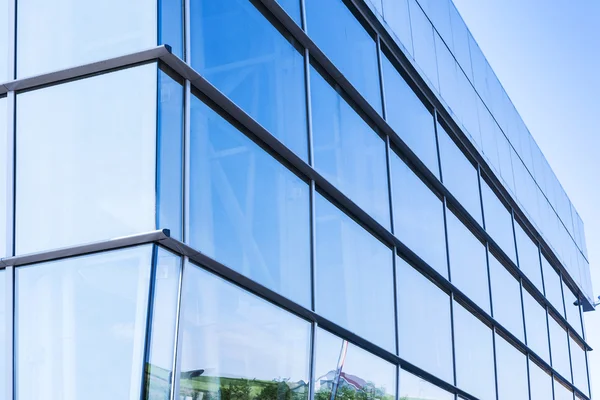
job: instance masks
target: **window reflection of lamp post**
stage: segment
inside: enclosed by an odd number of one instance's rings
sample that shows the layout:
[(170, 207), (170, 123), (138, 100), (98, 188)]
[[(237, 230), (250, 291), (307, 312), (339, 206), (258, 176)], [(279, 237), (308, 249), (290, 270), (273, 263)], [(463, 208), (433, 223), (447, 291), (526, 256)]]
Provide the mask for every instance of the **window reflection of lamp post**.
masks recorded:
[(343, 340), (338, 361), (338, 363), (333, 383), (330, 400), (335, 400), (337, 392), (339, 386), (339, 382), (342, 372), (343, 367), (344, 365), (347, 352), (348, 345), (348, 341)]

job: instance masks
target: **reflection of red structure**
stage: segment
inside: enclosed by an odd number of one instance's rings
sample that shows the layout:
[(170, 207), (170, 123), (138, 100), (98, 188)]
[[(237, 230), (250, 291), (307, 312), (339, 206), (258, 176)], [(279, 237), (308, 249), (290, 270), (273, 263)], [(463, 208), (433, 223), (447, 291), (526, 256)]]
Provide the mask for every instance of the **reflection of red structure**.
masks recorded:
[(341, 372), (340, 375), (340, 379), (342, 379), (347, 383), (355, 388), (355, 389), (360, 390), (365, 386), (366, 382), (366, 381), (359, 377)]

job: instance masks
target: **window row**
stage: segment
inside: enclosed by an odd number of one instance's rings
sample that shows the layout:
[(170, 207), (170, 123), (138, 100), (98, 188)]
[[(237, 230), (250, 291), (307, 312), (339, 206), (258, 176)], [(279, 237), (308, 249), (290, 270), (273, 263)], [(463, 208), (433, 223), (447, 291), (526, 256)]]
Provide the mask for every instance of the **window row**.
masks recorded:
[[(254, 295), (192, 263), (183, 263), (181, 257), (157, 246), (149, 244), (18, 267), (14, 275), (14, 387), (17, 400), (43, 399), (118, 398), (168, 400), (175, 389), (182, 399), (214, 398), (275, 399), (309, 399), (309, 385), (314, 385), (314, 399), (395, 399), (398, 386), (400, 398), (454, 399), (453, 395), (404, 370), (400, 370), (399, 379), (395, 365)], [(399, 307), (399, 325), (414, 338), (414, 344), (401, 351), (401, 358), (453, 385), (450, 325), (454, 327), (454, 349), (456, 356), (456, 387), (483, 400), (496, 400), (496, 386), (499, 400), (528, 399), (529, 389), (534, 400), (552, 399), (552, 380), (550, 375), (476, 317), (405, 263), (400, 269), (400, 279), (412, 299), (412, 307)], [(6, 363), (5, 355), (0, 360), (0, 390), (6, 391)], [(7, 295), (0, 297), (0, 315), (6, 322)], [(0, 292), (4, 293), (8, 275), (2, 270), (0, 274)], [(6, 324), (0, 324), (0, 339), (7, 340)]]

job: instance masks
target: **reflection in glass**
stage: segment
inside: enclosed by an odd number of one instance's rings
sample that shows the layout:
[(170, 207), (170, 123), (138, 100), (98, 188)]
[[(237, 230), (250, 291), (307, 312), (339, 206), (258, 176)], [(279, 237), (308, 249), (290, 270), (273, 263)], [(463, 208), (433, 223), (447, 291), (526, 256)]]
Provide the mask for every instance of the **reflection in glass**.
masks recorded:
[(15, 268), (16, 393), (19, 400), (72, 400), (139, 399), (142, 377), (152, 245), (137, 247)]
[(408, 1), (406, 0), (383, 0), (382, 7), (383, 5), (383, 14), (386, 21), (389, 26), (395, 34), (409, 54), (413, 53), (412, 35), (411, 30)]
[(412, 32), (414, 55), (416, 62), (423, 71), (435, 89), (439, 89), (437, 61), (436, 57), (433, 26), (419, 5), (416, 0), (409, 0), (410, 21)]
[(454, 320), (454, 334), (456, 357), (456, 372), (457, 386), (482, 400), (495, 400), (495, 392), (494, 354), (492, 332), (485, 324), (458, 303), (454, 302), (453, 312)]
[[(76, 2), (72, 0), (30, 0), (18, 2), (17, 25), (17, 74), (19, 78), (50, 72), (151, 48), (157, 45), (157, 9), (156, 0), (111, 0)], [(71, 109), (69, 115), (76, 115)]]
[(569, 336), (570, 345), (571, 361), (573, 372), (573, 382), (575, 386), (585, 394), (589, 396), (588, 372), (586, 360), (586, 355), (584, 350), (582, 346), (571, 336)]
[(402, 400), (418, 399), (437, 400), (454, 400), (454, 395), (408, 372), (401, 369), (400, 371), (399, 394), (399, 399)]
[(518, 338), (524, 342), (523, 314), (521, 300), (521, 291), (520, 282), (498, 261), (494, 255), (489, 254), (490, 279), (492, 288), (492, 293), (493, 315), (496, 320)]
[(583, 334), (582, 323), (580, 312), (580, 303), (577, 297), (564, 281), (563, 281), (562, 285), (563, 289), (564, 300), (566, 312), (566, 318), (568, 322), (575, 331), (583, 338)]
[(308, 185), (268, 154), (255, 143), (196, 97), (192, 96), (191, 112), (190, 233), (191, 246), (269, 288), (305, 306), (310, 306), (310, 263), (309, 190)]
[(539, 250), (537, 246), (525, 232), (521, 226), (515, 221), (514, 225), (516, 237), (518, 253), (518, 261), (519, 267), (536, 287), (539, 291), (543, 293), (542, 270), (541, 270)]
[[(6, 293), (6, 281), (7, 279), (5, 270), (0, 270), (0, 321), (2, 321), (0, 325), (0, 343), (7, 343), (7, 324), (3, 321), (7, 320), (7, 311), (6, 302), (7, 298)], [(7, 359), (6, 350), (7, 346), (0, 346), (0, 393), (6, 393), (7, 382), (6, 378), (7, 374)]]
[(154, 63), (17, 94), (16, 167), (16, 245), (17, 255), (145, 232), (156, 229), (156, 147), (157, 69)]
[(144, 400), (170, 400), (172, 369), (174, 361), (175, 337), (176, 317), (181, 264), (181, 258), (157, 246), (155, 250), (155, 269), (153, 278), (154, 282), (151, 315), (150, 337), (148, 345), (148, 361), (145, 368)]
[(401, 258), (396, 257), (397, 288), (398, 298), (397, 302), (398, 316), (399, 356), (440, 378), (450, 383), (453, 382), (452, 340), (450, 302), (450, 296), (421, 274)]
[(554, 382), (554, 400), (573, 400), (573, 391), (564, 386), (562, 383), (555, 379)]
[(300, 157), (307, 160), (308, 149), (307, 142), (304, 61), (303, 57), (293, 45), (263, 15), (255, 6), (255, 2), (244, 0), (197, 0), (190, 3), (192, 65), (200, 74)]
[(561, 279), (558, 273), (551, 265), (543, 255), (541, 256), (542, 263), (542, 267), (545, 291), (545, 296), (561, 315), (565, 316), (564, 312), (563, 297), (562, 290)]
[(527, 290), (523, 289), (523, 298), (525, 318), (525, 323), (527, 339), (527, 345), (539, 356), (550, 365), (550, 360), (547, 316), (546, 309), (536, 300), (532, 296)]
[(496, 333), (495, 339), (498, 388), (498, 400), (529, 400), (527, 373), (527, 357)]
[(488, 272), (485, 247), (461, 221), (448, 209), (446, 213), (447, 219), (448, 241), (448, 246), (451, 276), (451, 281), (473, 301), (489, 314), (491, 312), (490, 305), (490, 295), (488, 283)]
[(431, 171), (435, 175), (439, 178), (439, 167), (436, 136), (433, 117), (431, 113), (425, 106), (386, 56), (382, 54), (382, 66), (385, 85), (386, 118), (388, 123), (408, 146)]
[(381, 113), (381, 98), (376, 44), (374, 40), (344, 3), (344, 0), (305, 0), (308, 33), (316, 44), (375, 110)]
[(551, 375), (550, 375), (529, 359), (529, 378), (530, 386), (531, 400), (548, 400), (553, 398), (552, 379)]
[(301, 25), (301, 13), (300, 0), (276, 0), (281, 6), (298, 25)]
[(513, 223), (511, 213), (498, 198), (486, 182), (482, 180), (481, 186), (486, 230), (511, 260), (515, 263), (517, 262), (515, 244), (515, 239), (513, 231)]
[(321, 315), (364, 338), (390, 351), (395, 353), (394, 282), (393, 278), (392, 251), (318, 193), (316, 199), (316, 311)]
[(172, 53), (179, 57), (180, 59), (184, 60), (184, 31), (183, 27), (184, 23), (184, 17), (183, 13), (184, 7), (184, 0), (158, 0), (159, 4), (158, 8), (159, 12), (159, 39), (158, 44), (166, 44), (170, 46)]
[(391, 166), (394, 215), (394, 232), (397, 237), (427, 263), (444, 277), (448, 278), (448, 270), (444, 221), (444, 210), (442, 201), (414, 173), (393, 151), (390, 158)]
[(269, 303), (250, 294), (190, 263), (184, 270), (180, 325), (181, 349), (181, 372), (179, 376), (180, 397), (184, 399), (214, 399), (261, 400), (283, 399), (290, 400), (308, 400), (310, 324)]
[(396, 367), (392, 364), (371, 354), (364, 350), (319, 328), (316, 333), (315, 386), (315, 400), (391, 400), (395, 399), (396, 379)]
[(568, 335), (564, 328), (550, 315), (548, 319), (549, 323), (549, 328), (551, 349), (552, 367), (566, 379), (571, 381), (571, 370), (569, 354), (569, 350)]
[[(9, 81), (13, 77), (9, 77), (9, 64), (11, 61), (9, 56), (9, 29), (0, 29), (0, 82), (5, 82)], [(0, 10), (4, 10), (0, 17), (0, 26), (9, 27), (9, 18), (14, 18), (6, 12), (9, 8), (9, 3), (15, 0), (0, 0)]]
[(311, 92), (314, 151), (314, 165), (317, 171), (381, 224), (386, 227), (390, 227), (390, 217), (385, 143), (377, 134), (327, 82), (315, 69), (311, 67)]
[[(6, 155), (8, 144), (8, 134), (7, 136), (8, 124), (7, 120), (8, 112), (8, 102), (6, 97), (0, 99), (0, 151)], [(3, 161), (0, 165), (0, 210), (7, 210), (7, 198), (6, 193), (8, 174), (8, 163)], [(0, 257), (9, 256), (13, 254), (7, 254), (6, 244), (7, 224), (6, 219), (7, 217), (6, 212), (0, 212)], [(0, 0), (0, 6), (2, 6), (2, 0)], [(0, 51), (2, 46), (0, 45)]]

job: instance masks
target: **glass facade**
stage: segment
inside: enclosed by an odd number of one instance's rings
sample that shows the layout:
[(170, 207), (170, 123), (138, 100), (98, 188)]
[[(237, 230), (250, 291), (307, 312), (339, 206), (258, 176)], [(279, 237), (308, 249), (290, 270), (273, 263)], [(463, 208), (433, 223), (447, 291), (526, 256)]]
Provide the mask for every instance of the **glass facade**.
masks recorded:
[(583, 313), (593, 310), (583, 224), (450, 0), (190, 0), (151, 0), (88, 2), (24, 0), (0, 0), (0, 102), (0, 256), (0, 397), (18, 400), (135, 399), (160, 400), (365, 400), (425, 399), (534, 400), (591, 399)]

